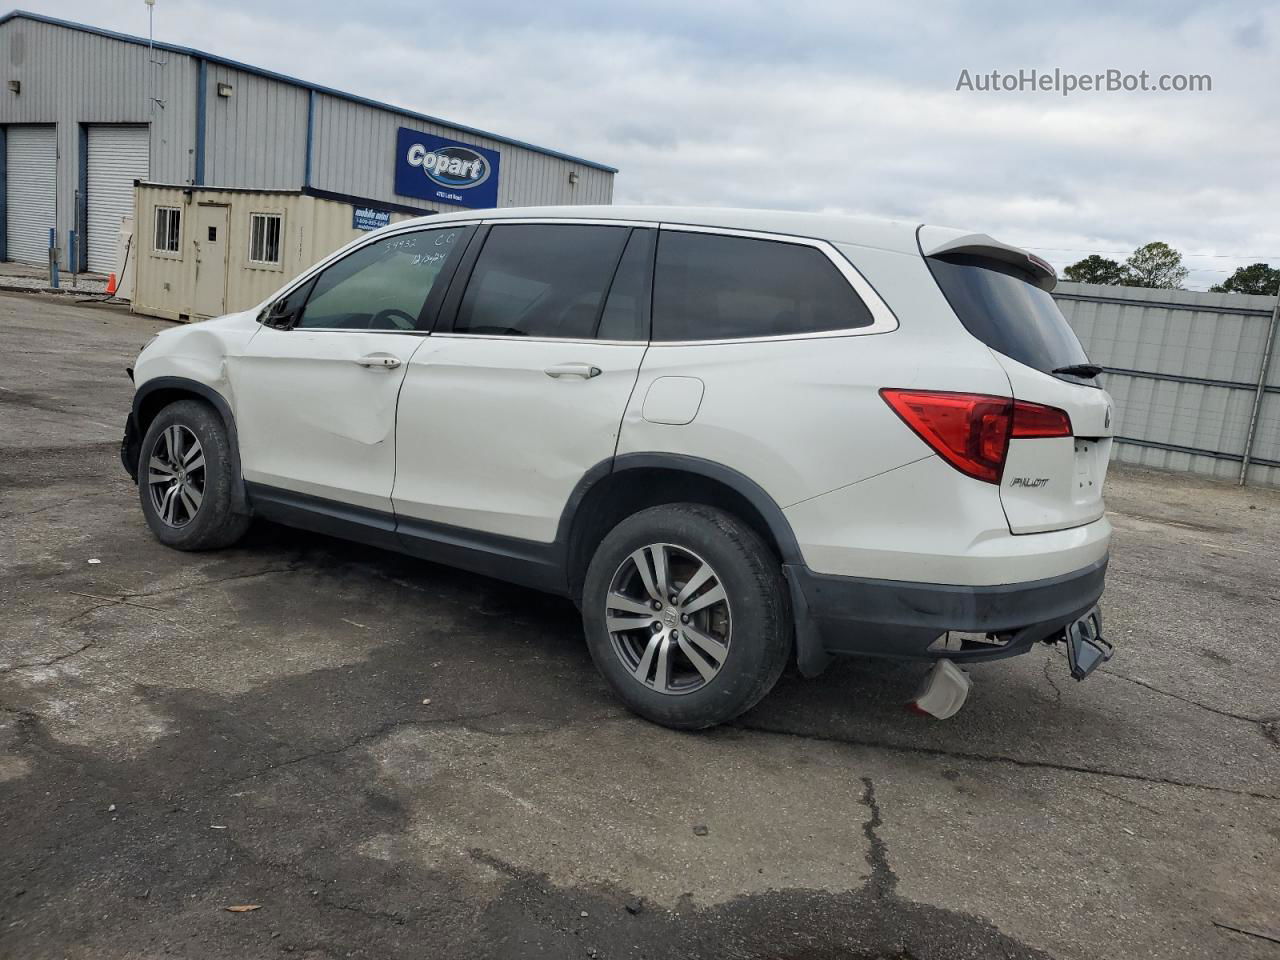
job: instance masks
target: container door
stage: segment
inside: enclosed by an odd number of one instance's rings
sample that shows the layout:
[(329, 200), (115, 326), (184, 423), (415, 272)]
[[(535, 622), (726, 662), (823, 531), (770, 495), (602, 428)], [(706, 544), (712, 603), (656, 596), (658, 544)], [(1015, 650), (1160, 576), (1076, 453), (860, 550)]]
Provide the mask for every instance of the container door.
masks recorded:
[(197, 207), (193, 244), (196, 272), (194, 284), (193, 310), (201, 317), (216, 317), (225, 313), (228, 259), (229, 207), (202, 204)]

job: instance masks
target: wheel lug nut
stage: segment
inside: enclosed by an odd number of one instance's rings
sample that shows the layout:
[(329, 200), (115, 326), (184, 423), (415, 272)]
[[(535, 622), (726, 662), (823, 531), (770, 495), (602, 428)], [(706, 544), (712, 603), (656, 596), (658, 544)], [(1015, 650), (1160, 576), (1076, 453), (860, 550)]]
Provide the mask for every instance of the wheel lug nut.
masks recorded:
[(652, 604), (654, 610), (659, 610), (663, 607), (660, 601), (655, 600)]
[(690, 619), (687, 614), (681, 614), (681, 622), (684, 624), (688, 624)]
[(679, 636), (679, 632), (676, 630), (672, 630), (670, 633), (670, 639), (674, 641), (674, 640), (678, 640)]

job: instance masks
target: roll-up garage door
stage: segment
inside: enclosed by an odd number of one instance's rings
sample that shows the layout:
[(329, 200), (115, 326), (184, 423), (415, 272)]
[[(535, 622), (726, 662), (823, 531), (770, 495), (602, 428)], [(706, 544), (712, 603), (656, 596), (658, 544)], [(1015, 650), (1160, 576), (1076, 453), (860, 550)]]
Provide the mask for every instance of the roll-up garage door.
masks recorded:
[(118, 240), (122, 218), (134, 216), (134, 181), (147, 179), (149, 166), (149, 148), (147, 126), (89, 126), (88, 131), (87, 206), (87, 268), (91, 271), (104, 273), (121, 271), (122, 265), (117, 262)]
[(48, 263), (49, 231), (56, 225), (56, 126), (20, 126), (12, 125), (7, 128), (7, 213), (6, 218), (7, 240), (7, 258), (13, 261), (44, 265)]

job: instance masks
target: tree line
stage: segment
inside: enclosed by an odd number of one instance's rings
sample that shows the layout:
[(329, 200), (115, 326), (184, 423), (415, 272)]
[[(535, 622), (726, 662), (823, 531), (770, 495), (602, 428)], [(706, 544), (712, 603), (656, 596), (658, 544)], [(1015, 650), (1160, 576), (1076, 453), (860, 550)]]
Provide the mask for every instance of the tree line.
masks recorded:
[[(1181, 253), (1164, 242), (1156, 241), (1138, 247), (1125, 261), (1121, 262), (1094, 254), (1064, 268), (1063, 280), (1099, 284), (1157, 288), (1180, 289), (1190, 271), (1183, 265)], [(1280, 271), (1265, 262), (1237, 268), (1224, 282), (1210, 286), (1210, 292), (1229, 292), (1275, 296), (1280, 288)]]

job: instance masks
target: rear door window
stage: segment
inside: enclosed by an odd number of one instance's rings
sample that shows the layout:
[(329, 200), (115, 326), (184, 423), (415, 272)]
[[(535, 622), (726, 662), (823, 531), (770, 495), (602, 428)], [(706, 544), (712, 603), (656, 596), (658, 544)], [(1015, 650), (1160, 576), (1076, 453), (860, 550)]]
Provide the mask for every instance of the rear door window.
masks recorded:
[[(1044, 373), (1088, 362), (1086, 353), (1049, 292), (1036, 285), (1031, 274), (1010, 263), (968, 254), (948, 254), (927, 259), (930, 269), (951, 306), (969, 333), (995, 351)], [(1093, 380), (1059, 373), (1061, 379), (1093, 385)]]
[(642, 341), (649, 339), (649, 328), (653, 267), (653, 254), (657, 231), (649, 228), (638, 228), (633, 230), (615, 274), (597, 333), (599, 340)]
[(874, 322), (869, 309), (822, 250), (806, 244), (714, 234), (663, 230), (660, 234), (656, 259), (652, 338), (656, 341), (681, 341), (793, 336), (866, 327)]
[(593, 339), (600, 321), (606, 295), (631, 231), (629, 227), (570, 224), (498, 224), (491, 228), (474, 267), (454, 323), (454, 332), (478, 335)]

